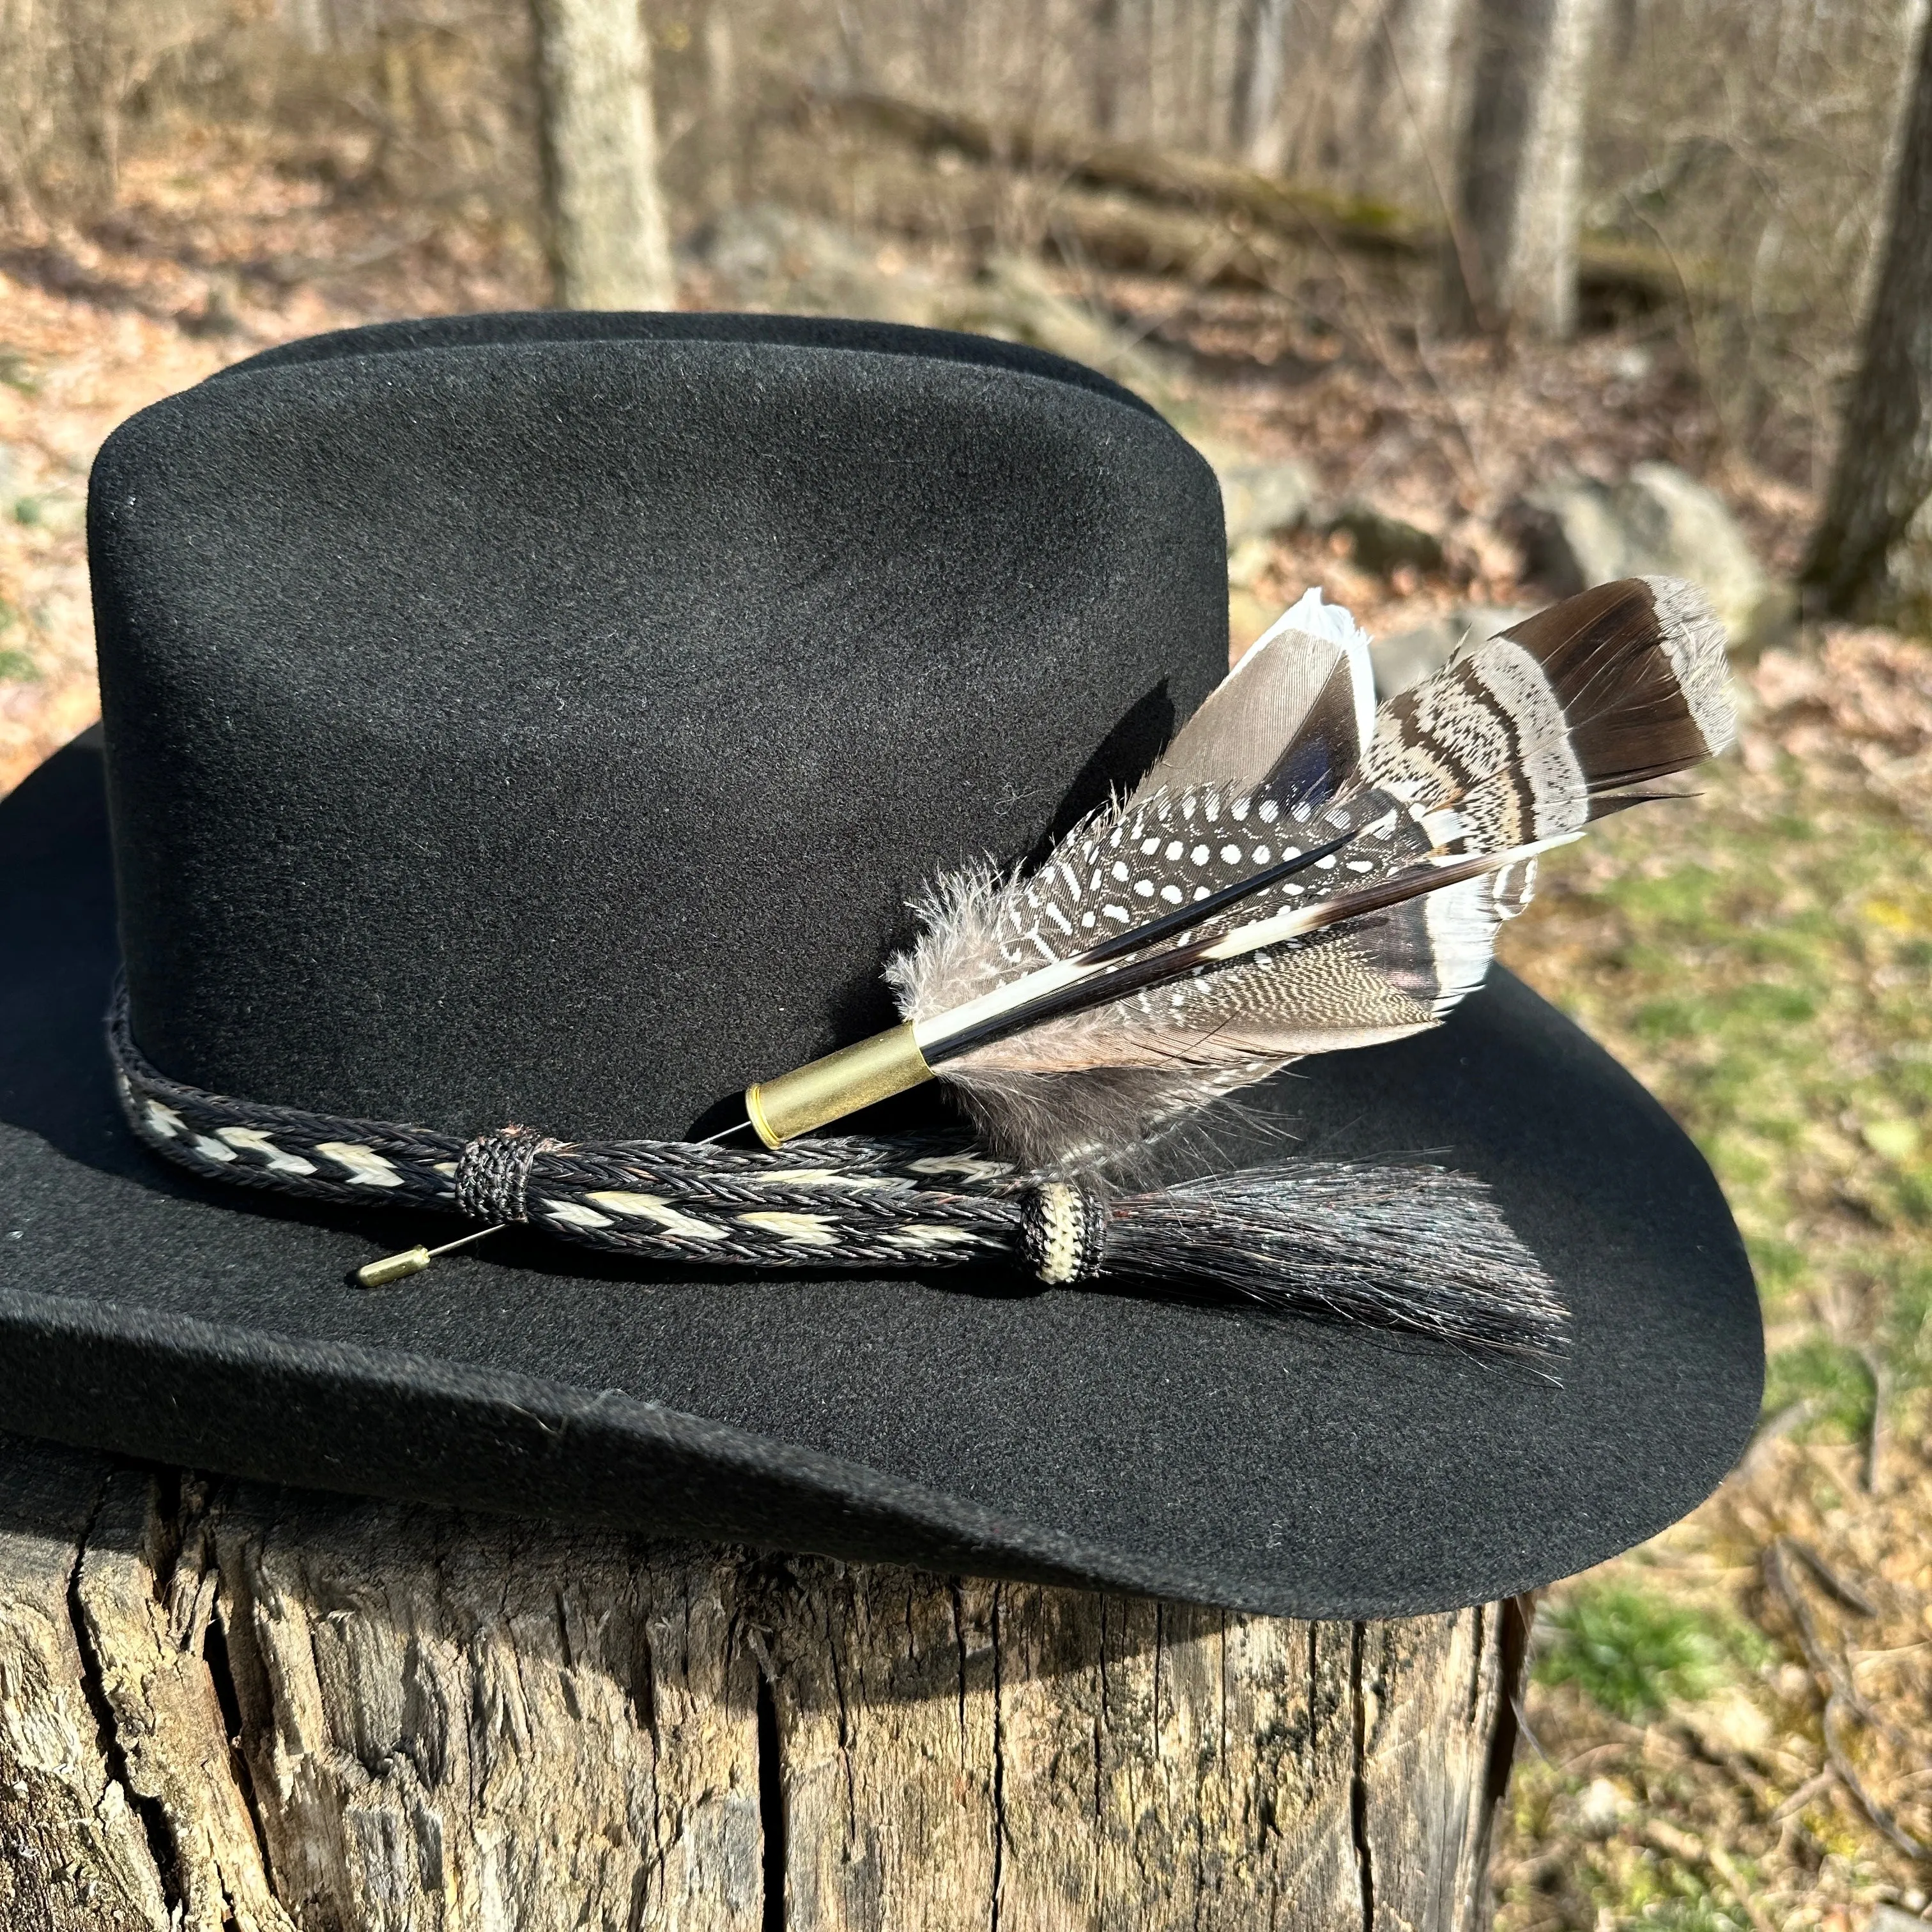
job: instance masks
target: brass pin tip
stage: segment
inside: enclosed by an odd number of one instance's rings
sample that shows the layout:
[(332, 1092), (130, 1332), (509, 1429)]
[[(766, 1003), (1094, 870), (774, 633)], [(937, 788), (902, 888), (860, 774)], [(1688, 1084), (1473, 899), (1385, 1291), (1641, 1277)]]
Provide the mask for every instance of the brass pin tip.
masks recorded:
[(466, 1246), (501, 1230), (502, 1223), (494, 1223), (434, 1248), (421, 1245), (381, 1258), (356, 1270), (355, 1279), (364, 1288), (376, 1288), (409, 1276), (426, 1269), (435, 1258)]

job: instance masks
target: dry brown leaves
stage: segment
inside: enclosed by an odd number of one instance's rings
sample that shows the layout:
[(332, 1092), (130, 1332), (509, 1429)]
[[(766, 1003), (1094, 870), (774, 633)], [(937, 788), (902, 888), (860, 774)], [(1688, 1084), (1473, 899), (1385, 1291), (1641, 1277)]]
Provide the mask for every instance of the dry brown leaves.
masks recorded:
[(1642, 1726), (1618, 1721), (1568, 1686), (1532, 1688), (1526, 1711), (1534, 1743), (1522, 1751), (1493, 1872), (1503, 1932), (1651, 1923), (1707, 1928), (1862, 1927), (1876, 1904), (1922, 1912), (1932, 1874), (1932, 1577), (1924, 1526), (1932, 1518), (1932, 1465), (1924, 1452), (1927, 1405), (1916, 1397), (1890, 1418), (1894, 1436), (1869, 1488), (1865, 1446), (1798, 1444), (1772, 1429), (1709, 1504), (1649, 1546), (1570, 1587), (1634, 1576), (1672, 1600), (1746, 1617), (1771, 1640), (1769, 1658), (1723, 1695), (1683, 1705)]
[[(1852, 768), (1918, 826), (1932, 832), (1932, 649), (1889, 631), (1832, 626), (1814, 651), (1780, 650), (1767, 652), (1756, 669), (1754, 687), (1766, 712), (1766, 728), (1784, 750), (1820, 776)], [(1760, 760), (1769, 754), (1766, 735), (1748, 742), (1747, 754)]]
[(356, 169), (352, 152), (329, 170), (291, 167), (286, 151), (261, 140), (188, 131), (167, 151), (130, 162), (119, 211), (92, 230), (0, 232), (0, 793), (98, 715), (83, 524), (86, 478), (94, 453), (112, 428), (140, 409), (262, 347), (323, 330), (406, 314), (532, 304), (540, 298), (533, 258), (520, 238), (504, 236), (484, 218), (412, 216), (331, 184)]

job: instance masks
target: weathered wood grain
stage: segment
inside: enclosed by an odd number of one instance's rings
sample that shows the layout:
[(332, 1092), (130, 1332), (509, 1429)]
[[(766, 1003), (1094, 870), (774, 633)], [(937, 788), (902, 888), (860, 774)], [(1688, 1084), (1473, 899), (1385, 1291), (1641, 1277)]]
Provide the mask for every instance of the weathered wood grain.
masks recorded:
[(102, 1717), (94, 1706), (99, 1674), (82, 1656), (76, 1584), (80, 1562), (110, 1472), (98, 1460), (8, 1444), (0, 1490), (0, 1922), (25, 1931), (166, 1932), (169, 1914), (144, 1822), (134, 1808), (122, 1763), (110, 1763)]
[(236, 1484), (209, 1484), (0, 1437), (0, 1923), (24, 1932), (237, 1927), (242, 1932), (543, 1932), (584, 1926), (614, 1932), (867, 1932), (1270, 1928), (1285, 1932), (1459, 1932), (1487, 1922), (1486, 1837), (1519, 1646), (1496, 1608), (1379, 1624), (1299, 1624), (1165, 1603), (698, 1547)]

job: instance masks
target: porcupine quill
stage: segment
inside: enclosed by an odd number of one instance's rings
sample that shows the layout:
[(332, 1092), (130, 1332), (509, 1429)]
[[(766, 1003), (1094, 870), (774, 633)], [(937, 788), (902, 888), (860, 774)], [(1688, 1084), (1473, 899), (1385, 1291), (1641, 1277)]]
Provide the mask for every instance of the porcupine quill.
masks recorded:
[[(1437, 1024), (1486, 972), (1498, 924), (1528, 904), (1540, 852), (1577, 836), (1593, 819), (1657, 795), (1644, 788), (1724, 748), (1733, 734), (1723, 633), (1696, 590), (1670, 579), (1642, 578), (1597, 587), (1459, 652), (1443, 670), (1376, 709), (1364, 635), (1312, 590), (1246, 654), (1133, 792), (1092, 814), (1024, 877), (972, 864), (932, 887), (918, 940), (886, 968), (905, 1024), (746, 1094), (750, 1120), (771, 1146), (935, 1076), (958, 1092), (992, 1151), (1040, 1174), (1099, 1174), (1163, 1126), (1308, 1054), (1390, 1041)], [(1453, 1243), (1452, 1215), (1430, 1224)]]

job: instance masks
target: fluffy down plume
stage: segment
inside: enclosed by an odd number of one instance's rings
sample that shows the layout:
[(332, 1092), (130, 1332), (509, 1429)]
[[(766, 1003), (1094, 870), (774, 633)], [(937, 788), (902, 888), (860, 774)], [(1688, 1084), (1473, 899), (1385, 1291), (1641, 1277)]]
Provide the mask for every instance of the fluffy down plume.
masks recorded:
[(1472, 649), (1412, 690), (1374, 709), (1365, 636), (1311, 591), (1246, 654), (1133, 792), (1095, 812), (1024, 878), (976, 864), (938, 883), (922, 908), (922, 934), (887, 974), (940, 1076), (955, 1084), (996, 1151), (1040, 1172), (1109, 1167), (1177, 1119), (1306, 1054), (1393, 1040), (1437, 1023), (1486, 974), (1498, 920), (1520, 910), (1534, 889), (1534, 858), (1499, 860), (1576, 834), (1594, 817), (1652, 795), (1641, 788), (1724, 747), (1732, 734), (1722, 633), (1696, 592), (1670, 580), (1640, 578), (1584, 592)]

